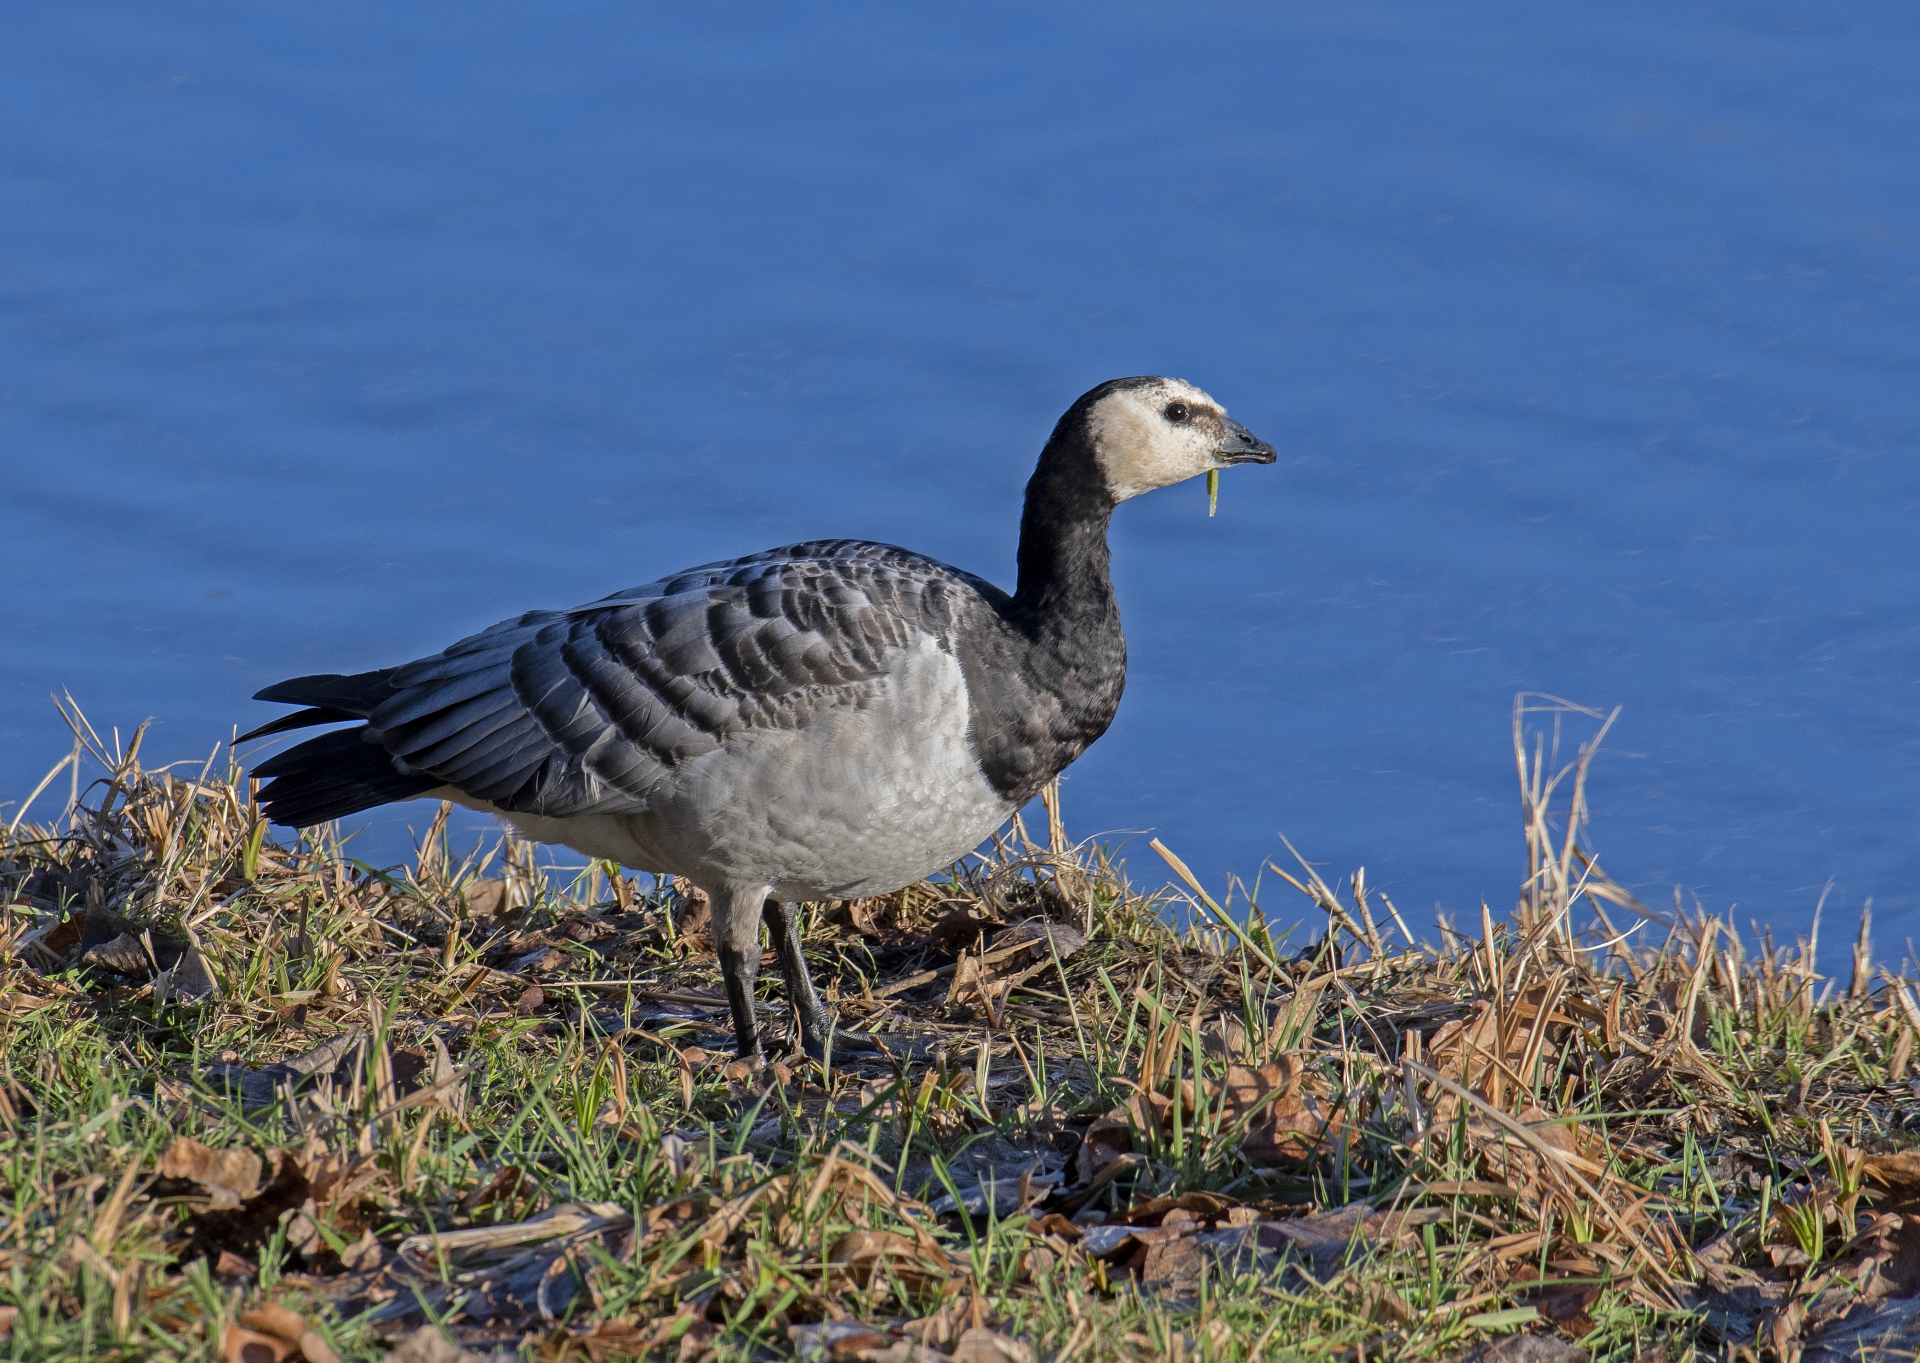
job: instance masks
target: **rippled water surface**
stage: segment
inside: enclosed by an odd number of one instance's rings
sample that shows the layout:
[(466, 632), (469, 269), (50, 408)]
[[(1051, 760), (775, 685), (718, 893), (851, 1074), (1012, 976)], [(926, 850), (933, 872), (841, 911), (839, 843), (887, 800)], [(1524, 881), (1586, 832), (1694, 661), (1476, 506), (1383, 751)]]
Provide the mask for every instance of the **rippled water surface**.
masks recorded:
[[(1067, 782), (1075, 831), (1155, 828), (1215, 884), (1294, 843), (1336, 876), (1360, 865), (1406, 909), (1511, 904), (1520, 858), (1508, 716), (1517, 690), (1624, 708), (1595, 774), (1596, 839), (1613, 873), (1663, 900), (1677, 883), (1710, 907), (1802, 926), (1828, 877), (1846, 909), (1872, 895), (1885, 942), (1913, 932), (1920, 903), (1920, 257), (1920, 14), (1909, 5), (1361, 3), (1226, 6), (866, 7), (417, 4), (52, 5), (0, 8), (0, 797), (22, 796), (66, 745), (46, 692), (69, 687), (100, 726), (157, 717), (149, 754), (188, 758), (272, 711), (245, 698), (280, 676), (403, 661), (529, 606), (567, 606), (685, 565), (807, 537), (852, 534), (907, 544), (1010, 584), (1019, 490), (1057, 412), (1100, 378), (1147, 371), (1191, 378), (1282, 451), (1277, 468), (1230, 471), (1214, 521), (1196, 484), (1128, 504), (1116, 518), (1116, 564), (1134, 664), (1121, 718)], [(376, 824), (366, 847), (393, 856), (417, 804)]]

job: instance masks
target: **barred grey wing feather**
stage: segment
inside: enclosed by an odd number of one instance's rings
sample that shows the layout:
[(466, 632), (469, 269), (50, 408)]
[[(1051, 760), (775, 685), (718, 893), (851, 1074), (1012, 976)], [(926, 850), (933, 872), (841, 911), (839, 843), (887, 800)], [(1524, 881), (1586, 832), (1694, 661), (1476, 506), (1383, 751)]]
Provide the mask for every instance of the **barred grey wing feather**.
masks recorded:
[(532, 612), (460, 641), (438, 655), (394, 670), (391, 695), (369, 716), (373, 728), (405, 772), (431, 775), (504, 811), (555, 816), (640, 811), (677, 768), (723, 747), (729, 735), (750, 728), (801, 729), (827, 708), (875, 703), (887, 687), (889, 654), (929, 638), (948, 648), (962, 597), (979, 604), (995, 588), (906, 551), (855, 542), (824, 542), (702, 567), (565, 612)]

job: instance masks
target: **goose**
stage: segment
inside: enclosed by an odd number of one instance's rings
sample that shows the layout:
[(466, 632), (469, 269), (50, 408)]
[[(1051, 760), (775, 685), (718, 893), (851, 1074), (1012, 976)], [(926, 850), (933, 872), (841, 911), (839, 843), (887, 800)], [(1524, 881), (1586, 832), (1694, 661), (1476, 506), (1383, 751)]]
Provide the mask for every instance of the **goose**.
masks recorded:
[(1120, 502), (1233, 464), (1275, 462), (1276, 454), (1197, 387), (1174, 378), (1147, 376), (1110, 380), (1081, 395), (1057, 422), (1025, 490), (1014, 592), (905, 548), (851, 539), (809, 541), (701, 566), (568, 610), (533, 610), (421, 659), (369, 672), (296, 677), (261, 689), (254, 699), (306, 707), (254, 729), (241, 742), (312, 726), (353, 723), (310, 738), (253, 766), (270, 821), (299, 829), (413, 797), (446, 800), (497, 816), (521, 835), (636, 869), (681, 876), (711, 898), (711, 927), (741, 1059), (763, 1062), (753, 998), (764, 921), (783, 976), (802, 1051), (821, 1059), (831, 1025), (801, 954), (798, 904), (876, 896), (917, 882), (967, 855), (1100, 737), (1114, 718), (1125, 682), (1126, 649), (1110, 571), (1108, 522)]

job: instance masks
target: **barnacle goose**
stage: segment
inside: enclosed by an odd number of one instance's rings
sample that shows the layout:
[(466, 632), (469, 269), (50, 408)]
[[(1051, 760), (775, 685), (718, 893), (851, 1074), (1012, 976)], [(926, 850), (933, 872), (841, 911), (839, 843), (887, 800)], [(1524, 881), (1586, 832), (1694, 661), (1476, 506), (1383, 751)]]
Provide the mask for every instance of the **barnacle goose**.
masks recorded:
[(297, 677), (260, 690), (255, 699), (309, 706), (256, 729), (246, 739), (317, 725), (361, 721), (303, 742), (253, 767), (271, 820), (302, 828), (406, 798), (446, 799), (499, 816), (523, 835), (639, 869), (682, 875), (712, 898), (712, 928), (742, 1056), (761, 1052), (752, 1004), (764, 916), (807, 1052), (820, 1055), (829, 1022), (804, 966), (796, 902), (851, 899), (897, 890), (965, 856), (1101, 735), (1114, 717), (1125, 682), (1126, 649), (1109, 571), (1108, 522), (1120, 501), (1232, 464), (1273, 462), (1276, 454), (1195, 387), (1168, 377), (1109, 380), (1080, 397), (1058, 421), (1026, 489), (1015, 592), (899, 547), (854, 540), (816, 540), (703, 566), (566, 611), (530, 611), (415, 662), (359, 674)]

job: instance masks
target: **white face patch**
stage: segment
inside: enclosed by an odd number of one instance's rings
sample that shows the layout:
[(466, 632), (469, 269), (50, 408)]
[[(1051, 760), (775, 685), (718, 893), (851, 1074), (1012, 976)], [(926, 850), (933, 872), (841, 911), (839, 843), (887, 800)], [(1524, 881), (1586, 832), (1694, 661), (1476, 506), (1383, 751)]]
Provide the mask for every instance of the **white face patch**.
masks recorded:
[[(1178, 379), (1165, 379), (1149, 386), (1112, 392), (1092, 407), (1087, 424), (1098, 461), (1116, 502), (1224, 467), (1216, 452), (1224, 445), (1223, 409), (1204, 392)], [(1168, 419), (1167, 409), (1175, 404), (1183, 404), (1189, 413), (1184, 423)]]

